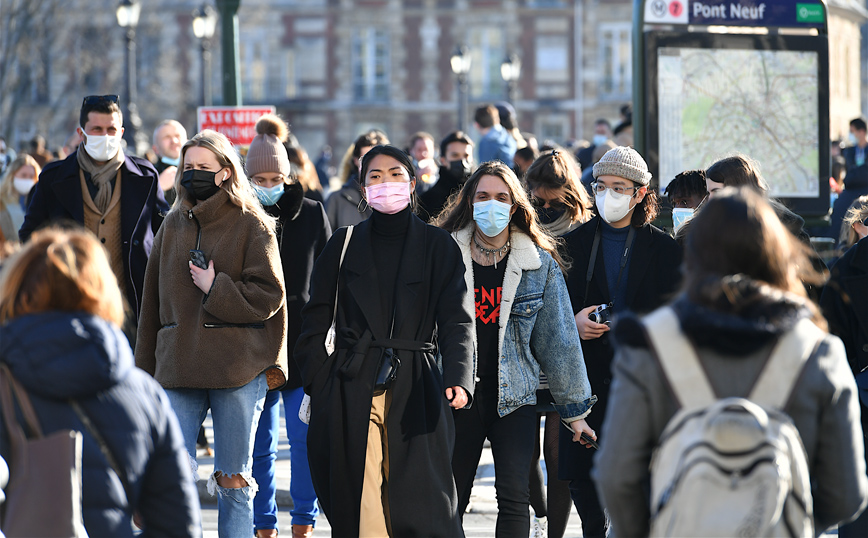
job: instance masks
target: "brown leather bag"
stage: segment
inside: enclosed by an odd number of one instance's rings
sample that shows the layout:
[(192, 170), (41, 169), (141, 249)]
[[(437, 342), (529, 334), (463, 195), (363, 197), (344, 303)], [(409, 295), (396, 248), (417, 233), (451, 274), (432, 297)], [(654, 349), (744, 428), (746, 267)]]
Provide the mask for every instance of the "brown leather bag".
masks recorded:
[[(38, 419), (26, 391), (13, 376), (5, 364), (0, 364), (0, 407), (10, 443), (10, 480), (6, 493), (6, 501), (0, 508), (0, 529), (8, 538), (35, 537), (79, 538), (87, 536), (82, 517), (81, 493), (82, 489), (82, 436), (80, 432), (65, 429), (43, 437)], [(28, 431), (27, 435), (15, 415), (15, 401)]]

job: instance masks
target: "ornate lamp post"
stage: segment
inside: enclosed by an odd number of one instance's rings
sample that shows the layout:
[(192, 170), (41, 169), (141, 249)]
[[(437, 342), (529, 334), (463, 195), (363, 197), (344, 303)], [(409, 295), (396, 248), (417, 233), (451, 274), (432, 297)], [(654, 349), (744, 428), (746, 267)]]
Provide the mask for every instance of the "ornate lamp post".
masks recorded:
[(212, 104), (211, 81), (210, 71), (211, 69), (211, 39), (215, 33), (217, 21), (217, 13), (209, 4), (204, 4), (193, 13), (193, 32), (196, 38), (200, 39), (201, 53), (201, 104), (208, 107)]
[(516, 84), (520, 76), (521, 66), (520, 58), (514, 53), (509, 53), (504, 59), (500, 67), (501, 75), (506, 85), (506, 97), (508, 102), (512, 103)]
[(141, 120), (138, 114), (136, 104), (136, 54), (135, 31), (138, 24), (142, 4), (132, 0), (121, 0), (116, 9), (117, 20), (120, 27), (125, 29), (126, 46), (127, 50), (126, 59), (126, 72), (125, 127), (124, 136), (128, 146), (134, 153), (138, 154), (138, 133), (141, 126)]
[(468, 48), (464, 45), (459, 45), (450, 57), (451, 68), (457, 79), (458, 89), (458, 129), (466, 132), (466, 120), (468, 104), (468, 74), (470, 70), (472, 59)]

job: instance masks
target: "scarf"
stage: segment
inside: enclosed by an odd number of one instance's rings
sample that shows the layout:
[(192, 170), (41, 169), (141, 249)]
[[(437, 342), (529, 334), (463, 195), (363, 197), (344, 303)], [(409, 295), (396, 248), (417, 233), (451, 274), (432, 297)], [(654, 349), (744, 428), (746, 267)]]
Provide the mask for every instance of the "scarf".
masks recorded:
[(111, 198), (112, 191), (111, 184), (111, 180), (115, 178), (119, 169), (123, 164), (125, 159), (123, 150), (119, 149), (115, 156), (102, 165), (97, 165), (86, 151), (84, 142), (81, 142), (77, 152), (77, 162), (81, 170), (90, 174), (91, 182), (99, 188), (97, 194), (94, 199), (94, 203), (101, 213), (105, 213), (108, 208)]
[(568, 211), (565, 211), (559, 218), (547, 225), (542, 225), (552, 236), (559, 237), (573, 230), (583, 223), (579, 221), (571, 222), (571, 216)]

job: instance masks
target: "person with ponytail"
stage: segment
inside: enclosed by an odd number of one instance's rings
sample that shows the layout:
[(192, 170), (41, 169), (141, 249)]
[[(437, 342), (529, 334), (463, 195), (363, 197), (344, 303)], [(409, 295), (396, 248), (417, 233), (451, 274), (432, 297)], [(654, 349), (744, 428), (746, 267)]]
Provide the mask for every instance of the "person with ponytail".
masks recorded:
[(465, 513), (485, 438), (489, 439), (495, 463), (498, 512), (495, 535), (499, 537), (529, 535), (530, 525), (528, 475), (539, 430), (535, 408), (539, 375), (545, 371), (553, 398), (554, 409), (577, 445), (591, 447), (581, 435), (597, 438), (585, 420), (596, 400), (591, 390), (564, 278), (566, 264), (557, 251), (557, 241), (538, 224), (536, 213), (514, 172), (503, 162), (491, 161), (481, 164), (438, 219), (438, 225), (450, 232), (461, 250), (465, 270), (465, 308), (476, 314), (471, 338), (477, 349), (475, 405), (467, 411), (455, 411), (456, 438), (452, 464), (459, 496), (459, 512)]
[[(451, 410), (469, 405), (473, 389), (473, 345), (471, 337), (472, 314), (464, 306), (466, 290), (460, 251), (447, 232), (426, 224), (414, 214), (415, 169), (409, 156), (394, 146), (375, 145), (360, 159), (364, 201), (372, 210), (372, 216), (354, 227), (337, 229), (315, 264), (308, 303), (302, 311), (302, 332), (293, 354), (310, 400), (309, 458), (314, 487), (335, 536), (407, 536), (462, 537), (456, 489), (450, 466), (455, 434)], [(331, 326), (337, 332), (333, 348), (326, 343)], [(379, 372), (392, 372), (388, 378)]]
[(175, 183), (177, 197), (155, 239), (147, 267), (135, 358), (136, 365), (152, 375), (166, 390), (179, 421), (194, 470), (197, 434), (210, 407), (214, 426), (214, 472), (208, 479), (208, 492), (218, 495), (218, 535), (224, 537), (250, 536), (253, 531), (253, 499), (258, 486), (251, 475), (255, 432), (267, 391), (283, 387), (288, 375), (286, 345), (288, 328), (285, 285), (275, 230), (277, 220), (264, 210), (244, 172), (237, 152), (225, 135), (206, 129), (184, 144)]
[(282, 394), (290, 449), (291, 470), (290, 493), (293, 504), (291, 511), (293, 538), (311, 537), (317, 514), (316, 495), (311, 481), (307, 449), (307, 425), (300, 420), (298, 411), (304, 395), (301, 386), (301, 379), (291, 353), (301, 330), (301, 310), (309, 297), (308, 293), (314, 262), (322, 251), (331, 234), (331, 229), (321, 204), (306, 197), (305, 189), (300, 181), (299, 168), (293, 165), (283, 142), (289, 133), (286, 124), (276, 115), (266, 114), (255, 123), (257, 134), (251, 143), (246, 158), (246, 171), (254, 189), (266, 212), (277, 220), (277, 238), (286, 289), (286, 309), (288, 314), (287, 359), (290, 375), (284, 390), (267, 392), (256, 433), (253, 456), (253, 477), (259, 487), (254, 500), (254, 531), (259, 538), (278, 536), (275, 466), (279, 434), (279, 405)]

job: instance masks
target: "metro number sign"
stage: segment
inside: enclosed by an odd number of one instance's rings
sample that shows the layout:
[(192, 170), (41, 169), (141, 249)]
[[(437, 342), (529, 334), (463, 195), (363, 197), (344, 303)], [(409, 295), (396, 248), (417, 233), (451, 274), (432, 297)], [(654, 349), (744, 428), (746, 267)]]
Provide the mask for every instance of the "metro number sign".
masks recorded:
[(250, 144), (256, 134), (255, 127), (256, 122), (262, 115), (275, 113), (275, 106), (243, 106), (235, 107), (211, 106), (209, 107), (198, 107), (197, 112), (199, 131), (210, 129), (222, 133), (236, 146), (245, 146)]

